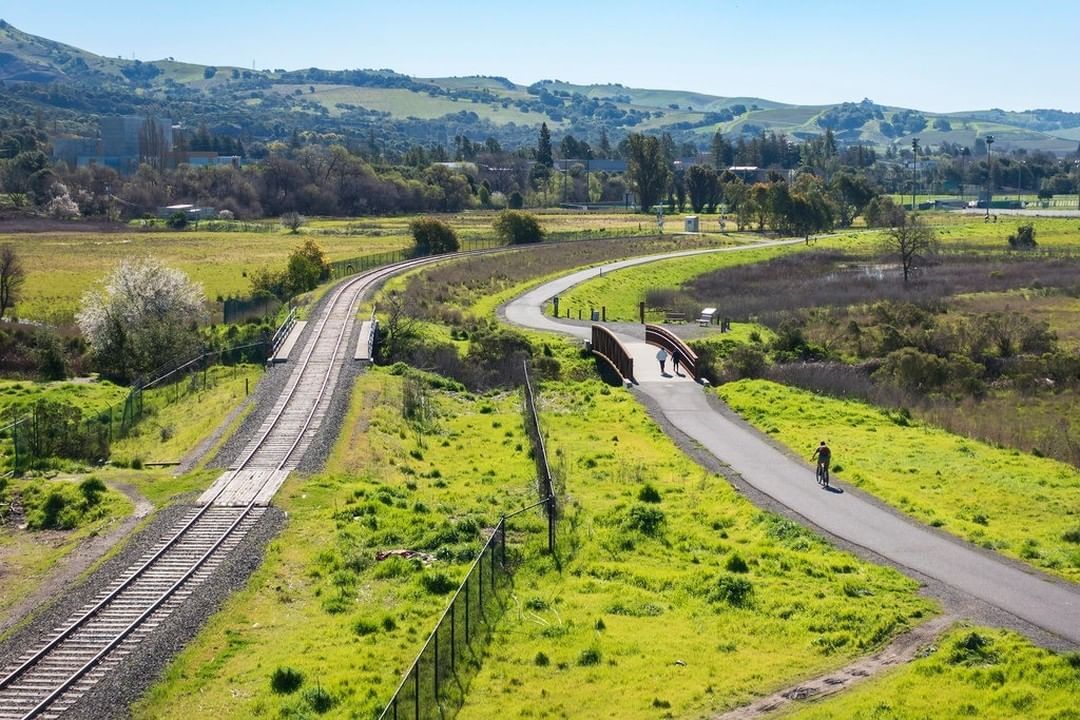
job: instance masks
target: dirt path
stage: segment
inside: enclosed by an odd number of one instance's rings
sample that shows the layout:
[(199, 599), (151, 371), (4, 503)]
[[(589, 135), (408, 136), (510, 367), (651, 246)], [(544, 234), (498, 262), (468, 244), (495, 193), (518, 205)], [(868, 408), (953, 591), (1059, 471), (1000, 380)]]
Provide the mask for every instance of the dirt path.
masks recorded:
[(231, 410), (213, 432), (199, 443), (182, 458), (179, 464), (174, 470), (173, 475), (177, 476), (195, 469), (199, 463), (217, 444), (221, 440), (237, 418), (248, 409), (252, 401), (250, 395), (245, 400)]
[(760, 718), (767, 714), (799, 701), (821, 698), (846, 690), (855, 684), (891, 668), (912, 661), (920, 649), (930, 644), (957, 620), (957, 616), (942, 616), (929, 621), (899, 636), (887, 647), (875, 654), (858, 660), (843, 668), (784, 689), (752, 703), (720, 715), (713, 716), (712, 720), (750, 720)]
[(0, 621), (0, 635), (19, 623), (33, 611), (58, 596), (108, 551), (130, 534), (139, 523), (153, 511), (153, 505), (133, 487), (125, 483), (113, 482), (108, 486), (121, 492), (134, 503), (134, 511), (114, 525), (108, 531), (86, 539), (59, 563), (36, 590), (12, 607)]

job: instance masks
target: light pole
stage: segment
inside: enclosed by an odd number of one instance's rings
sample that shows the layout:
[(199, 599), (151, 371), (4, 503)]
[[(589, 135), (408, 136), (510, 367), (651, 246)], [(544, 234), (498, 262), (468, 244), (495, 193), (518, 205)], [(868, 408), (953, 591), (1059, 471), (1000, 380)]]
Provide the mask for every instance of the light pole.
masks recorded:
[(912, 200), (912, 213), (917, 212), (916, 198), (917, 186), (917, 166), (918, 156), (919, 138), (913, 138), (911, 142), (913, 153), (913, 177)]
[(991, 135), (987, 135), (986, 139), (987, 153), (987, 170), (988, 174), (987, 181), (986, 211), (985, 215), (988, 219), (990, 215), (990, 208), (992, 196), (992, 176), (991, 153), (991, 147), (994, 142), (994, 137)]
[(1018, 161), (1017, 166), (1017, 201), (1019, 206), (1021, 202), (1021, 196), (1022, 168), (1024, 164), (1024, 161)]

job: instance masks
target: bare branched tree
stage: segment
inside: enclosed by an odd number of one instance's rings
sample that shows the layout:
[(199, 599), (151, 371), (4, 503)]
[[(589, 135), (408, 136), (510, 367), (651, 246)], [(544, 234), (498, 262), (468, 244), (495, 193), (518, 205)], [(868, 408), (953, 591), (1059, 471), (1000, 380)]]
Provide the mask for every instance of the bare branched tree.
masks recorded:
[(886, 251), (899, 255), (902, 267), (904, 284), (908, 283), (913, 272), (924, 259), (928, 255), (933, 252), (936, 247), (936, 236), (933, 229), (912, 213), (903, 217), (899, 223), (887, 231), (884, 240)]
[(0, 248), (0, 320), (9, 308), (13, 308), (21, 296), (22, 287), (25, 281), (25, 271), (13, 245), (7, 244)]

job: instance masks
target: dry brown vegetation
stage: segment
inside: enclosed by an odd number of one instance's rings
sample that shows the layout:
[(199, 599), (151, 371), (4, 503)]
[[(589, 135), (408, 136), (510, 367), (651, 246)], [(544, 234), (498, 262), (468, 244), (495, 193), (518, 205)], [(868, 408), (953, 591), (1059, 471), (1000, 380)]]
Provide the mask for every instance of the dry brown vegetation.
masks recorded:
[[(823, 307), (842, 307), (883, 300), (921, 303), (965, 293), (1002, 292), (1019, 288), (1059, 288), (1074, 295), (1080, 294), (1080, 259), (1065, 254), (1015, 255), (992, 255), (950, 254), (937, 256), (919, 272), (907, 286), (903, 285), (900, 266), (892, 259), (884, 257), (855, 257), (839, 251), (812, 251), (785, 255), (767, 262), (726, 268), (697, 278), (675, 294), (691, 295), (690, 305), (701, 306), (718, 297), (724, 298), (724, 314), (737, 319), (756, 317), (767, 319), (777, 313), (798, 308)], [(675, 303), (650, 297), (650, 306), (666, 307)]]

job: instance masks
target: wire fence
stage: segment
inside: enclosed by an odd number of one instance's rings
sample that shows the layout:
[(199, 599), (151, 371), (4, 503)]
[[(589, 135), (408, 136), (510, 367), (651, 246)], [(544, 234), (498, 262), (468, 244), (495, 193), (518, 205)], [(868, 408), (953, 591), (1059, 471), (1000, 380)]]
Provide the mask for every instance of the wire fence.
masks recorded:
[(556, 494), (548, 460), (528, 362), (526, 360), (523, 364), (523, 404), (526, 430), (531, 442), (531, 450), (536, 465), (538, 494), (548, 521), (548, 552), (555, 553), (555, 535), (558, 513)]
[[(413, 246), (390, 251), (364, 255), (342, 260), (330, 261), (331, 279), (338, 279), (368, 270), (420, 257)], [(477, 238), (465, 238), (460, 241), (460, 249), (464, 251), (499, 248), (504, 244), (495, 237), (479, 237)]]
[[(211, 388), (226, 377), (224, 373), (211, 371), (213, 367), (265, 362), (268, 350), (267, 341), (228, 348), (205, 352), (155, 372), (149, 380), (136, 382), (124, 399), (88, 413), (71, 404), (41, 399), (29, 406), (10, 406), (4, 413), (4, 427), (0, 428), (0, 439), (11, 443), (5, 451), (8, 469), (17, 475), (41, 465), (43, 461), (58, 457), (100, 464), (109, 458), (111, 443), (128, 436), (140, 421), (169, 405)], [(164, 427), (160, 430), (164, 440), (170, 431)]]
[(503, 518), (496, 526), (430, 636), (381, 714), (380, 720), (434, 720), (451, 716), (462, 703), (467, 682), (480, 666), (484, 649), (504, 608), (506, 592), (511, 583), (511, 569), (508, 561), (506, 542), (508, 518)]
[(546, 520), (548, 552), (554, 553), (555, 531), (557, 516), (554, 485), (548, 464), (529, 368), (526, 362), (523, 366), (523, 404), (525, 425), (530, 438), (537, 471), (538, 502), (502, 517), (493, 530), (443, 614), (380, 716), (380, 720), (424, 720), (450, 718), (462, 704), (468, 681), (480, 667), (484, 649), (505, 607), (507, 591), (512, 585), (512, 569), (521, 556), (512, 548), (508, 556), (507, 537), (511, 530), (511, 520), (521, 517), (523, 521), (514, 523), (514, 538), (524, 540), (538, 527), (535, 521), (524, 518), (524, 514), (542, 507)]

